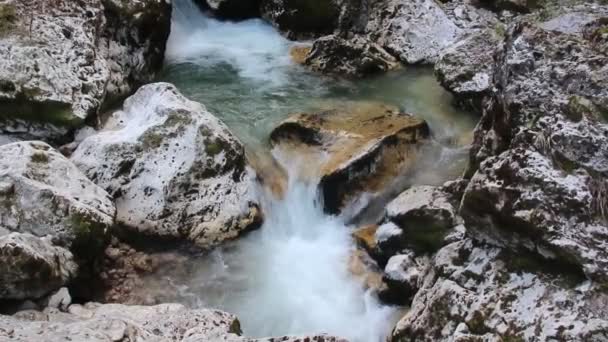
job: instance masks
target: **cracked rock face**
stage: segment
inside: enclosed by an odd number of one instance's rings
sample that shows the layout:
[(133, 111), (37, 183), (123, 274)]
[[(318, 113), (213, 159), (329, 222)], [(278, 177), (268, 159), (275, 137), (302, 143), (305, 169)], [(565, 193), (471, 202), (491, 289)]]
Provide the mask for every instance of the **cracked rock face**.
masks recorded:
[(85, 118), (96, 115), (105, 103), (117, 100), (129, 94), (135, 87), (152, 79), (154, 72), (162, 66), (166, 40), (169, 34), (171, 6), (167, 0), (144, 0), (130, 1), (108, 0), (85, 0), (77, 2), (69, 0), (11, 0), (0, 3), (0, 15), (3, 23), (0, 29), (0, 132), (26, 139), (43, 139), (53, 142), (61, 142), (70, 130), (83, 124)]
[(415, 296), (409, 312), (402, 318), (393, 331), (389, 341), (503, 341), (507, 340), (540, 341), (555, 339), (567, 341), (604, 341), (608, 325), (606, 307), (608, 296), (597, 287), (585, 281), (576, 274), (569, 274), (557, 267), (558, 274), (553, 273), (544, 261), (535, 260), (500, 249), (474, 243), (468, 239), (443, 247), (435, 256), (422, 281), (422, 288)]
[(87, 249), (101, 244), (108, 229), (114, 222), (115, 208), (108, 194), (92, 182), (75, 166), (71, 162), (48, 145), (41, 142), (19, 142), (0, 146), (0, 204), (0, 225), (13, 232), (28, 233), (38, 237), (50, 236), (52, 243), (71, 249)]
[(608, 169), (608, 126), (605, 121), (606, 109), (605, 100), (608, 96), (608, 56), (600, 47), (580, 33), (565, 33), (555, 29), (547, 30), (538, 25), (524, 21), (514, 24), (508, 31), (504, 46), (497, 54), (494, 83), (497, 91), (488, 99), (482, 119), (476, 129), (472, 155), (471, 181), (465, 193), (461, 209), (468, 228), (512, 247), (534, 251), (547, 258), (560, 260), (564, 265), (578, 267), (588, 278), (601, 282), (608, 280), (606, 245), (608, 234), (606, 197)]
[(53, 246), (49, 238), (41, 238), (25, 233), (11, 233), (0, 237), (0, 299), (16, 299), (39, 298), (61, 287), (74, 277), (77, 271), (77, 265), (71, 252), (61, 247)]
[(248, 165), (243, 145), (229, 132), (226, 126), (199, 104), (188, 100), (171, 84), (157, 83), (141, 87), (136, 94), (126, 100), (122, 110), (115, 112), (97, 133), (85, 139), (73, 153), (72, 160), (88, 177), (114, 197), (117, 208), (117, 221), (127, 227), (129, 231), (159, 238), (189, 240), (202, 247), (211, 247), (227, 239), (235, 238), (243, 232), (258, 225), (261, 220), (261, 213), (254, 197), (254, 174)]

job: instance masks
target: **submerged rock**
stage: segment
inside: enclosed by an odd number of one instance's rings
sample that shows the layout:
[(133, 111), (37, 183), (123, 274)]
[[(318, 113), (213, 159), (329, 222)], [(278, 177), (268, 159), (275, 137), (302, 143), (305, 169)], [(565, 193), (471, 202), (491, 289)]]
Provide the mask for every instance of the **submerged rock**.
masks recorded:
[(20, 142), (0, 146), (0, 203), (0, 225), (11, 231), (30, 234), (40, 237), (50, 237), (53, 243), (67, 248), (81, 255), (86, 255), (102, 246), (107, 231), (114, 223), (115, 208), (108, 194), (89, 180), (82, 172), (67, 159), (43, 142)]
[[(417, 156), (429, 137), (429, 130), (425, 121), (399, 111), (393, 107), (375, 103), (349, 103), (341, 107), (310, 114), (304, 113), (295, 115), (286, 120), (272, 131), (271, 140), (274, 147), (295, 158), (304, 158), (310, 169), (319, 170), (313, 177), (319, 177), (325, 211), (335, 215), (351, 205), (365, 193), (373, 195), (382, 192), (397, 176), (414, 170)], [(355, 206), (365, 206), (360, 203)]]
[(18, 342), (38, 342), (81, 341), (102, 342), (130, 340), (141, 342), (184, 342), (207, 341), (255, 342), (285, 341), (290, 342), (304, 341), (327, 342), (346, 342), (346, 340), (322, 334), (298, 337), (253, 338), (241, 337), (240, 321), (233, 315), (221, 311), (205, 309), (189, 309), (179, 304), (164, 304), (153, 306), (130, 306), (119, 304), (108, 304), (88, 303), (84, 305), (75, 304), (68, 307), (67, 314), (54, 309), (47, 309), (42, 312), (34, 311), (23, 311), (11, 316), (0, 316), (0, 338), (6, 338)]
[(494, 341), (517, 340), (528, 341), (557, 339), (567, 341), (598, 341), (603, 339), (608, 328), (608, 313), (604, 304), (608, 302), (608, 296), (598, 287), (583, 281), (575, 274), (557, 274), (547, 270), (552, 266), (525, 255), (513, 254), (501, 249), (475, 244), (469, 239), (443, 247), (433, 259), (432, 266), (422, 279), (422, 287), (413, 300), (410, 311), (402, 318), (393, 331), (389, 341), (469, 341), (473, 340)]
[(0, 299), (16, 299), (39, 298), (59, 288), (75, 277), (77, 270), (77, 265), (71, 252), (61, 247), (53, 246), (49, 238), (41, 238), (25, 233), (11, 233), (7, 235), (0, 236)]
[(347, 40), (336, 35), (329, 35), (321, 38), (315, 41), (310, 51), (304, 60), (304, 64), (316, 71), (343, 76), (363, 76), (376, 73), (384, 72), (400, 67), (399, 62), (379, 45), (364, 37), (358, 36)]
[(188, 240), (202, 247), (211, 247), (227, 239), (231, 239), (260, 224), (261, 218), (259, 207), (254, 198), (254, 174), (248, 165), (243, 146), (215, 116), (211, 115), (201, 104), (187, 100), (172, 84), (157, 83), (141, 87), (136, 94), (126, 100), (122, 110), (115, 112), (98, 133), (86, 138), (72, 155), (73, 162), (97, 184), (108, 191), (115, 199), (117, 210), (117, 222), (124, 225), (129, 231), (158, 238)]
[(87, 117), (96, 115), (105, 104), (127, 95), (140, 84), (150, 81), (163, 62), (166, 41), (170, 28), (171, 4), (167, 1), (150, 0), (134, 1), (102, 0), (85, 0), (78, 2), (67, 0), (19, 0), (0, 3), (0, 128), (0, 132), (24, 139), (44, 139), (59, 143), (70, 130), (81, 125)]

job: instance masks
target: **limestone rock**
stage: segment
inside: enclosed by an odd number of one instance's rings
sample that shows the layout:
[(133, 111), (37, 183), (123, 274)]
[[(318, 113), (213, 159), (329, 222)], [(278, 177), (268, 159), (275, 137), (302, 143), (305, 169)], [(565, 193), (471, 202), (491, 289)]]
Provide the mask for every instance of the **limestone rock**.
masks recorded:
[(40, 237), (49, 236), (54, 243), (67, 248), (78, 254), (87, 254), (103, 244), (107, 230), (114, 224), (115, 208), (108, 194), (89, 180), (82, 172), (67, 159), (43, 142), (19, 142), (0, 146), (0, 202), (0, 225), (11, 231), (31, 234)]
[(608, 313), (604, 304), (608, 301), (608, 295), (599, 287), (584, 281), (576, 274), (570, 274), (559, 268), (551, 270), (551, 266), (544, 262), (496, 248), (474, 244), (469, 239), (443, 247), (433, 259), (432, 267), (424, 276), (421, 289), (414, 298), (409, 312), (402, 318), (393, 331), (389, 341), (503, 341), (507, 340), (540, 341), (555, 339), (567, 341), (600, 341), (604, 339), (608, 326)]
[(442, 86), (454, 94), (457, 101), (466, 108), (470, 108), (476, 110), (481, 111), (481, 104), (484, 97), (491, 94), (493, 77), (493, 54), (501, 42), (501, 38), (495, 33), (493, 29), (477, 32), (444, 50), (435, 65), (435, 73)]
[(523, 21), (508, 29), (505, 44), (498, 53), (495, 71), (495, 87), (498, 91), (488, 100), (481, 122), (476, 128), (471, 167), (468, 173), (472, 178), (464, 196), (461, 211), (468, 228), (481, 238), (490, 238), (503, 244), (533, 251), (547, 258), (559, 260), (564, 266), (577, 267), (592, 279), (604, 282), (608, 279), (607, 274), (608, 256), (605, 252), (608, 229), (606, 222), (606, 178), (608, 174), (608, 129), (603, 116), (608, 96), (608, 56), (584, 35), (545, 30), (535, 24)]
[(383, 279), (390, 291), (394, 303), (401, 304), (409, 304), (409, 301), (419, 289), (419, 283), (425, 270), (425, 266), (424, 261), (428, 262), (426, 258), (419, 258), (420, 263), (415, 259), (413, 254), (399, 254), (391, 257), (386, 264), (384, 271)]
[(75, 164), (91, 179), (115, 198), (117, 209), (117, 221), (136, 233), (166, 239), (189, 240), (202, 247), (211, 247), (227, 239), (235, 238), (243, 232), (258, 225), (261, 220), (261, 214), (253, 195), (254, 176), (248, 165), (243, 146), (215, 116), (211, 115), (201, 104), (187, 100), (172, 84), (157, 83), (144, 86), (134, 95), (126, 100), (122, 110), (115, 112), (98, 133), (85, 139), (71, 157)]
[(22, 139), (45, 139), (59, 143), (72, 128), (80, 126), (86, 118), (97, 114), (104, 104), (127, 95), (141, 83), (149, 82), (154, 77), (154, 71), (162, 66), (166, 40), (169, 34), (171, 6), (168, 1), (156, 0), (123, 1), (117, 0), (85, 0), (78, 2), (67, 0), (9, 0), (0, 4), (0, 18), (3, 23), (0, 29), (0, 132), (16, 136)]
[(441, 52), (445, 49), (459, 40), (463, 35), (464, 31), (453, 22), (438, 3), (433, 0), (417, 0), (408, 2), (394, 1), (388, 1), (384, 3), (379, 3), (378, 9), (373, 13), (367, 26), (367, 31), (372, 33), (372, 38), (378, 37), (378, 43), (405, 63), (411, 64), (424, 63), (428, 64), (434, 63)]
[(402, 229), (404, 236), (402, 239), (407, 242), (410, 247), (416, 250), (428, 250), (433, 251), (439, 249), (444, 243), (444, 239), (450, 229), (457, 225), (459, 222), (456, 211), (450, 202), (448, 195), (438, 188), (431, 186), (415, 186), (405, 191), (387, 205), (386, 212), (386, 219), (397, 225)]
[(52, 245), (49, 238), (41, 238), (25, 233), (11, 233), (7, 235), (0, 236), (0, 299), (16, 299), (39, 298), (64, 285), (75, 276), (78, 268), (71, 253), (66, 249)]
[(273, 130), (271, 138), (274, 148), (292, 156), (305, 159), (311, 169), (321, 171), (311, 177), (319, 178), (325, 209), (328, 213), (336, 214), (351, 206), (355, 212), (366, 204), (353, 202), (361, 193), (376, 194), (381, 192), (399, 176), (414, 168), (416, 157), (429, 136), (429, 130), (426, 122), (410, 115), (399, 112), (397, 108), (377, 103), (354, 103), (343, 104), (317, 113), (305, 113), (293, 115)]
[(347, 40), (336, 35), (329, 35), (316, 40), (306, 58), (304, 64), (316, 71), (343, 76), (363, 76), (376, 73), (385, 72), (399, 67), (399, 62), (391, 55), (380, 46), (372, 41), (362, 36), (357, 36)]
[(538, 253), (549, 259), (558, 259), (566, 266), (578, 266), (591, 278), (604, 281), (608, 280), (608, 239), (608, 227), (594, 216), (594, 197), (591, 177), (584, 171), (568, 174), (554, 167), (553, 162), (537, 152), (518, 148), (486, 160), (472, 179), (466, 191), (463, 199), (461, 212), (470, 230), (474, 230), (476, 238), (502, 242), (507, 245), (527, 249)]
[(216, 310), (201, 309), (193, 310), (178, 304), (162, 304), (154, 306), (130, 306), (119, 304), (108, 304), (88, 303), (84, 305), (71, 305), (66, 314), (50, 308), (42, 312), (32, 311), (24, 311), (11, 316), (0, 316), (0, 338), (18, 342), (45, 342), (78, 341), (105, 342), (131, 340), (142, 342), (187, 342), (210, 341), (247, 342), (265, 342), (278, 341), (295, 342), (300, 341), (329, 342), (346, 342), (346, 340), (322, 334), (298, 337), (287, 336), (271, 338), (253, 338), (241, 337), (240, 323), (234, 315)]

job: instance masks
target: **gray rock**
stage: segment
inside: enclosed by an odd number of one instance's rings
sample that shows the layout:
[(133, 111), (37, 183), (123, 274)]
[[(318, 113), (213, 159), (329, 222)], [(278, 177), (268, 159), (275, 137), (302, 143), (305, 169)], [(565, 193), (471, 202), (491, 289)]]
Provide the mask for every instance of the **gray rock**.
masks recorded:
[(61, 141), (70, 129), (81, 125), (88, 116), (96, 115), (105, 103), (114, 101), (126, 95), (140, 83), (149, 82), (162, 65), (166, 39), (169, 33), (171, 7), (169, 1), (147, 0), (128, 1), (110, 0), (84, 0), (77, 3), (69, 0), (34, 0), (12, 1), (0, 3), (0, 12), (4, 16), (0, 34), (0, 92), (2, 117), (0, 121), (0, 132), (17, 136), (22, 139), (45, 139), (55, 142)]
[(539, 153), (521, 148), (516, 148), (484, 161), (468, 186), (462, 204), (461, 212), (467, 223), (467, 227), (475, 232), (474, 236), (478, 239), (490, 241), (500, 241), (502, 244), (532, 250), (549, 259), (559, 259), (566, 267), (569, 265), (579, 267), (591, 278), (604, 281), (608, 280), (608, 252), (608, 228), (599, 220), (594, 217), (593, 192), (591, 185), (591, 177), (584, 171), (568, 174), (556, 168), (551, 160)]
[(72, 301), (72, 298), (67, 288), (63, 287), (57, 291), (49, 296), (46, 300), (46, 307), (58, 309), (66, 312)]
[(161, 238), (189, 240), (202, 247), (211, 247), (227, 239), (235, 238), (243, 232), (258, 225), (261, 220), (261, 214), (253, 194), (254, 174), (248, 165), (243, 146), (215, 116), (211, 115), (201, 104), (187, 100), (172, 84), (158, 83), (141, 87), (136, 94), (126, 100), (122, 110), (115, 112), (98, 133), (85, 138), (70, 158), (91, 179), (115, 197), (117, 209), (117, 221), (136, 233)]
[(433, 0), (417, 0), (408, 2), (394, 1), (388, 1), (384, 3), (373, 13), (367, 25), (367, 31), (371, 33), (372, 39), (377, 38), (378, 43), (405, 63), (411, 64), (424, 63), (429, 64), (435, 62), (442, 51), (462, 38), (464, 31), (453, 22), (438, 3)]
[(105, 304), (89, 303), (85, 305), (72, 305), (68, 308), (69, 313), (63, 313), (53, 309), (47, 309), (43, 312), (29, 311), (20, 312), (13, 316), (0, 316), (0, 339), (5, 338), (18, 342), (100, 341), (106, 342), (126, 340), (144, 342), (188, 342), (211, 341), (246, 342), (264, 342), (279, 341), (295, 342), (304, 340), (319, 342), (347, 342), (343, 339), (326, 335), (313, 335), (300, 337), (254, 338), (241, 337), (240, 323), (235, 316), (221, 311), (204, 309), (191, 310), (179, 304), (164, 304), (153, 306), (130, 306), (118, 304)]
[(400, 254), (392, 256), (388, 261), (384, 269), (383, 280), (392, 293), (394, 293), (393, 297), (398, 298), (397, 304), (409, 304), (409, 301), (419, 289), (419, 281), (424, 273), (426, 265), (428, 264), (428, 259), (423, 257), (416, 260), (412, 252), (409, 254)]
[(457, 215), (456, 210), (449, 201), (449, 196), (439, 188), (431, 186), (415, 186), (405, 191), (387, 205), (386, 210), (386, 219), (398, 225), (403, 231), (403, 240), (412, 248), (418, 251), (433, 251), (439, 249), (444, 243), (444, 239), (450, 230), (460, 222), (460, 218)]
[(75, 277), (78, 268), (71, 253), (64, 248), (53, 246), (47, 238), (39, 238), (30, 234), (12, 233), (0, 237), (0, 299), (16, 299), (39, 298), (62, 286)]
[(316, 71), (343, 76), (363, 76), (376, 73), (384, 72), (400, 67), (399, 62), (379, 45), (368, 39), (361, 36), (354, 37), (347, 40), (335, 35), (329, 35), (316, 40), (313, 45), (312, 49), (306, 58), (304, 64)]
[[(503, 341), (508, 340), (541, 341), (556, 339), (567, 341), (604, 341), (608, 327), (606, 305), (608, 296), (600, 287), (569, 273), (556, 274), (547, 271), (551, 267), (544, 262), (496, 248), (474, 244), (469, 239), (443, 247), (433, 259), (432, 266), (422, 279), (422, 287), (413, 300), (410, 311), (401, 319), (393, 331), (389, 341)], [(557, 269), (560, 273), (565, 271)]]
[(67, 159), (43, 142), (19, 142), (0, 146), (0, 202), (0, 225), (11, 231), (31, 234), (40, 237), (49, 236), (54, 243), (67, 248), (77, 253), (87, 254), (93, 251), (94, 247), (101, 247), (107, 231), (114, 223), (115, 208), (108, 194), (89, 180), (82, 172)]
[(481, 104), (484, 97), (490, 95), (493, 85), (493, 54), (498, 47), (502, 39), (493, 29), (473, 33), (468, 37), (460, 41), (443, 51), (435, 66), (435, 73), (442, 86), (454, 94), (457, 101), (466, 108), (481, 111)]

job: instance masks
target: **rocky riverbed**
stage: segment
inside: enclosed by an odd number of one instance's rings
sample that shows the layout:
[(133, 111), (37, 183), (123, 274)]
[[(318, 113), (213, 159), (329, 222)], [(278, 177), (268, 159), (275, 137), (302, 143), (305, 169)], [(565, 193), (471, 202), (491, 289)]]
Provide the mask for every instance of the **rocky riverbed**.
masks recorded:
[(608, 341), (608, 5), (604, 1), (434, 0), (311, 1), (265, 0), (0, 0), (0, 340), (5, 341), (542, 341)]

